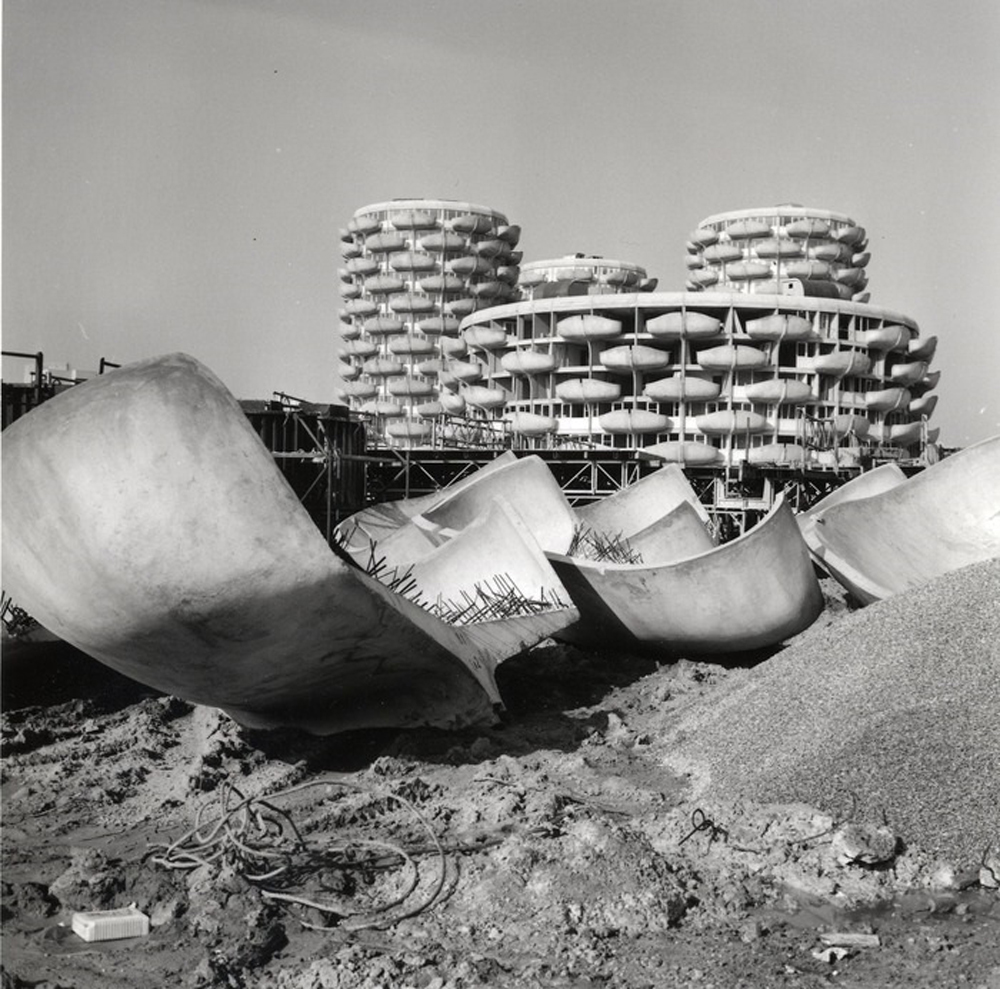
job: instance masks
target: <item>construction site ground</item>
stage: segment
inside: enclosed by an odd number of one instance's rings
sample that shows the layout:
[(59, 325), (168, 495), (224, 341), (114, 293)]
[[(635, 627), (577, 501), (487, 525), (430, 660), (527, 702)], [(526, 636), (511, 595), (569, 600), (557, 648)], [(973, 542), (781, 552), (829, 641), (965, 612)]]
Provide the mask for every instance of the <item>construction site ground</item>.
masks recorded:
[[(365, 731), (321, 739), (294, 731), (256, 732), (243, 729), (219, 711), (158, 694), (59, 644), (26, 648), (4, 659), (2, 989), (103, 989), (160, 986), (292, 989), (447, 989), (553, 987), (946, 987), (1000, 989), (1000, 900), (977, 880), (973, 862), (943, 862), (904, 841), (889, 860), (873, 865), (838, 861), (833, 838), (850, 813), (798, 803), (760, 804), (737, 798), (699, 805), (691, 778), (669, 765), (669, 752), (689, 714), (710, 705), (742, 665), (595, 653), (548, 643), (501, 666), (499, 678), (507, 709), (494, 727), (450, 732), (427, 729)], [(134, 902), (152, 921), (147, 936), (87, 943), (71, 930), (72, 913), (126, 907)], [(831, 628), (851, 611), (835, 589), (825, 585)], [(273, 848), (275, 878), (261, 880), (268, 847)]]

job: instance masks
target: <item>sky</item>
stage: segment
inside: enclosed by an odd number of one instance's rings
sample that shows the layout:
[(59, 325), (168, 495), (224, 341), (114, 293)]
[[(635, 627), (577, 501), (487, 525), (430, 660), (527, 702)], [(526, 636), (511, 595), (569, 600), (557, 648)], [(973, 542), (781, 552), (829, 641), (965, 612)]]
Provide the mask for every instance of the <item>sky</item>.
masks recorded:
[[(641, 264), (664, 290), (682, 290), (686, 236), (706, 215), (789, 202), (846, 213), (869, 230), (871, 304), (907, 315), (940, 341), (933, 366), (942, 372), (934, 418), (946, 446), (963, 446), (1000, 432), (1000, 330), (993, 298), (1000, 271), (1000, 7), (996, 0), (224, 0), (3, 0), (2, 348), (43, 353), (47, 362), (87, 370), (175, 351), (188, 352), (212, 368), (239, 398), (268, 398), (275, 390), (320, 403), (335, 399), (341, 229), (361, 206), (400, 197), (464, 200), (493, 208), (521, 227), (525, 262), (581, 251)], [(23, 363), (6, 358), (4, 379), (23, 380)]]

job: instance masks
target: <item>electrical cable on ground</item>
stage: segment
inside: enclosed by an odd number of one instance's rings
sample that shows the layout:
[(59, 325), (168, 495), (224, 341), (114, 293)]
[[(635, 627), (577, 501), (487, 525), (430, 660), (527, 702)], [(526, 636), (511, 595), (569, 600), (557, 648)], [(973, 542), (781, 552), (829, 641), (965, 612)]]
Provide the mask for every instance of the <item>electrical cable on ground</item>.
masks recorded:
[[(395, 793), (372, 794), (367, 788), (347, 780), (324, 778), (292, 786), (260, 798), (246, 797), (228, 781), (220, 787), (216, 800), (199, 807), (193, 827), (171, 843), (153, 847), (147, 858), (161, 868), (186, 870), (230, 865), (267, 899), (314, 910), (338, 918), (333, 924), (314, 924), (300, 917), (299, 922), (305, 927), (318, 930), (385, 928), (427, 910), (443, 895), (448, 865), (445, 849), (430, 823), (412, 802)], [(318, 849), (308, 842), (289, 813), (273, 802), (320, 786), (337, 787), (378, 797), (381, 801), (397, 803), (418, 821), (438, 862), (437, 876), (420, 896), (416, 896), (422, 877), (413, 853), (394, 841), (365, 838), (345, 838)], [(341, 885), (350, 885), (355, 874), (371, 880), (376, 874), (395, 867), (404, 869), (405, 877), (396, 893), (381, 903), (364, 909), (347, 898), (330, 896), (327, 888), (320, 897), (302, 890), (311, 883), (323, 887), (322, 876), (331, 871), (337, 872)], [(208, 818), (208, 810), (215, 809), (216, 817)]]

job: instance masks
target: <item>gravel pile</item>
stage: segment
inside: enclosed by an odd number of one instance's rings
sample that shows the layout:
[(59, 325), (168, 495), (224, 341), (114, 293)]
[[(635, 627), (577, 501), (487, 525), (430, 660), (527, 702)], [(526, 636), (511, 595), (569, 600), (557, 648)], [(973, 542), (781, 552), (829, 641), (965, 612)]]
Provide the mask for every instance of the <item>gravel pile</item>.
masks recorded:
[(703, 799), (747, 798), (768, 803), (804, 802), (843, 815), (856, 797), (855, 820), (885, 821), (908, 846), (915, 846), (960, 868), (977, 864), (987, 843), (1000, 840), (1000, 560), (993, 560), (948, 574), (905, 594), (874, 604), (827, 627), (815, 627), (773, 658), (722, 685), (715, 704), (689, 711), (682, 721), (672, 763), (692, 771)]

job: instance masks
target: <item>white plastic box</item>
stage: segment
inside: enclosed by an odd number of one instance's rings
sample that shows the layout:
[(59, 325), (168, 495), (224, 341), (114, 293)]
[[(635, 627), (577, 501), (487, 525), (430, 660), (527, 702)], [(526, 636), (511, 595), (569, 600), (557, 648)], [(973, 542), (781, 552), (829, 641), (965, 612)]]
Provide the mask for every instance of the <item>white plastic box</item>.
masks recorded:
[(74, 913), (72, 919), (72, 929), (82, 939), (89, 942), (128, 938), (143, 936), (149, 934), (149, 918), (133, 905), (128, 907), (112, 910)]

